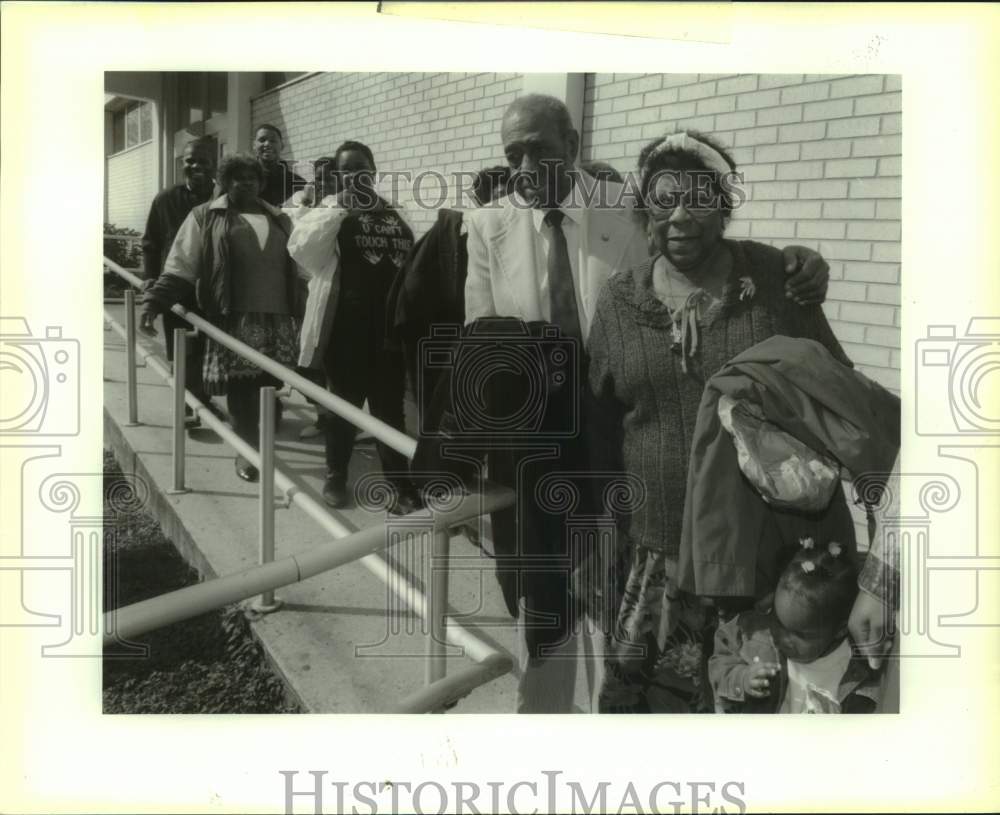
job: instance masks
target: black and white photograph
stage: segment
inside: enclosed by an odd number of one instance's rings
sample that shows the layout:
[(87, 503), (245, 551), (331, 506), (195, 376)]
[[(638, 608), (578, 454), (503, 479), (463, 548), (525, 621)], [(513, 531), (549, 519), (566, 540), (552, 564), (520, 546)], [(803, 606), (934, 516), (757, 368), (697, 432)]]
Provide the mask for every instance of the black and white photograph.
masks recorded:
[(3, 812), (518, 812), (991, 811), (999, 799), (995, 772), (1000, 556), (996, 502), (1000, 314), (991, 237), (1000, 206), (988, 192), (1000, 130), (994, 102), (1000, 15), (989, 7), (906, 4), (858, 9), (802, 4), (351, 3), (3, 4), (0, 364), (0, 506), (0, 711), (20, 739), (0, 764)]
[[(898, 568), (875, 518), (899, 450), (901, 83), (898, 75), (108, 72), (105, 76), (106, 447), (120, 471), (177, 500), (154, 502), (150, 528), (184, 531), (175, 546), (200, 576), (191, 588), (145, 585), (131, 562), (145, 558), (141, 540), (128, 539), (117, 560), (116, 634), (123, 646), (211, 610), (247, 650), (259, 646), (260, 699), (216, 692), (226, 670), (208, 644), (181, 649), (212, 677), (211, 694), (185, 673), (191, 665), (125, 660), (112, 645), (105, 671), (105, 710), (525, 713), (855, 713), (899, 710), (891, 650)], [(253, 629), (224, 616), (233, 602), (245, 603)], [(284, 562), (299, 572), (295, 582), (269, 564)], [(167, 393), (180, 369), (187, 393)], [(172, 681), (149, 683), (153, 664)]]

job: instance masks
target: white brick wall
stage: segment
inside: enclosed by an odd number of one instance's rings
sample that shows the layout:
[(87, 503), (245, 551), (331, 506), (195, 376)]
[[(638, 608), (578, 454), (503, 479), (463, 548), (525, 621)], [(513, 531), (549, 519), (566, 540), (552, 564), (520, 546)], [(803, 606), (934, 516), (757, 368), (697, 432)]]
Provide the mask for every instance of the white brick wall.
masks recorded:
[(127, 227), (141, 232), (144, 228), (151, 203), (156, 194), (155, 173), (155, 146), (153, 141), (107, 159), (107, 221), (119, 227)]
[[(252, 108), (252, 123), (270, 122), (283, 129), (286, 158), (302, 163), (333, 152), (346, 139), (360, 140), (372, 148), (380, 172), (409, 171), (415, 175), (433, 169), (448, 175), (457, 171), (475, 172), (487, 166), (505, 163), (499, 133), (502, 111), (522, 89), (521, 74), (467, 73), (330, 73), (314, 76), (256, 98)], [(419, 207), (404, 184), (397, 195), (406, 219), (418, 237), (433, 223), (437, 212)], [(440, 186), (429, 179), (421, 188), (423, 200), (432, 202), (440, 196)], [(299, 174), (308, 179), (312, 177), (311, 165), (297, 168)], [(450, 189), (445, 207), (456, 201)]]
[[(899, 391), (901, 119), (901, 84), (897, 76), (590, 74), (586, 76), (581, 159), (607, 161), (622, 171), (630, 171), (641, 148), (651, 139), (676, 128), (694, 128), (713, 135), (729, 148), (747, 182), (748, 201), (729, 225), (729, 235), (777, 245), (802, 244), (822, 252), (832, 270), (826, 311), (836, 333), (860, 369), (893, 390)], [(521, 74), (330, 73), (310, 77), (264, 95), (253, 101), (253, 123), (273, 122), (285, 132), (285, 158), (304, 162), (332, 152), (345, 139), (357, 138), (373, 148), (380, 171), (472, 172), (503, 161), (499, 130), (503, 109), (524, 87)], [(417, 236), (434, 221), (435, 211), (417, 206), (405, 185), (397, 197)], [(428, 182), (423, 188), (425, 200), (440, 197), (439, 185)], [(312, 168), (303, 164), (299, 173), (309, 179)], [(454, 204), (454, 193), (449, 189), (445, 206)]]
[(607, 161), (623, 172), (632, 170), (641, 148), (653, 138), (677, 129), (694, 128), (718, 138), (730, 151), (747, 181), (748, 203), (734, 216), (727, 233), (734, 238), (750, 238), (774, 245), (801, 244), (820, 250), (831, 266), (831, 282), (825, 309), (835, 332), (860, 370), (894, 391), (899, 392), (900, 300), (901, 84), (898, 76), (591, 74), (586, 77), (582, 158)]

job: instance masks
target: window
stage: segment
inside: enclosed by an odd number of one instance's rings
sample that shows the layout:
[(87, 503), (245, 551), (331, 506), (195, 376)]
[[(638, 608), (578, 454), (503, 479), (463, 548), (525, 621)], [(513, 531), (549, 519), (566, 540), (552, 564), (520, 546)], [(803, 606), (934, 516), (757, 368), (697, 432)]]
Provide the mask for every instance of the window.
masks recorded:
[(126, 146), (128, 147), (140, 144), (139, 109), (139, 105), (132, 105), (127, 109), (126, 118)]
[(129, 102), (112, 114), (112, 154), (117, 153), (150, 141), (153, 137), (152, 114), (152, 104), (147, 102)]
[(151, 140), (153, 136), (152, 131), (152, 105), (147, 103), (139, 106), (140, 143), (144, 143)]
[(112, 153), (117, 153), (125, 150), (125, 116), (123, 111), (112, 115)]

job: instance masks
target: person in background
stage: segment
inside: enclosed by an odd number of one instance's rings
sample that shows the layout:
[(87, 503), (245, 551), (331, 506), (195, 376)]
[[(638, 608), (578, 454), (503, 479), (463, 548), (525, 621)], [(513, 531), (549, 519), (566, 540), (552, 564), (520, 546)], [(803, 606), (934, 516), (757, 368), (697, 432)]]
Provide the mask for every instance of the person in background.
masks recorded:
[[(442, 375), (441, 368), (423, 365), (418, 357), (420, 342), (436, 334), (440, 341), (443, 329), (454, 330), (456, 337), (465, 320), (464, 289), (468, 270), (467, 235), (463, 219), (466, 212), (460, 209), (440, 208), (434, 224), (415, 244), (403, 270), (396, 278), (387, 300), (387, 336), (393, 345), (402, 349), (406, 362), (407, 374), (421, 414), (426, 415), (432, 395)], [(480, 170), (472, 180), (471, 189), (473, 204), (478, 208), (503, 198), (509, 192), (510, 170), (508, 166), (497, 165)]]
[(281, 159), (283, 148), (283, 139), (281, 131), (274, 125), (265, 123), (258, 126), (255, 132), (253, 146), (254, 152), (264, 171), (264, 180), (259, 198), (274, 207), (280, 207), (293, 196), (296, 191), (303, 189), (306, 185), (306, 181), (295, 173), (289, 164)]
[[(264, 180), (263, 168), (255, 156), (239, 154), (225, 158), (219, 169), (219, 181), (225, 193), (216, 200), (196, 206), (182, 223), (158, 280), (146, 293), (140, 327), (145, 334), (155, 335), (154, 319), (196, 288), (199, 308), (213, 324), (256, 351), (285, 366), (294, 367), (298, 353), (298, 301), (302, 293), (298, 271), (286, 248), (292, 225), (288, 216), (258, 197)], [(225, 395), (234, 430), (247, 444), (256, 447), (259, 430), (259, 388), (280, 385), (280, 381), (243, 357), (207, 337), (203, 371), (204, 387), (210, 395)], [(259, 479), (258, 469), (238, 454), (234, 465), (239, 478), (253, 483)]]
[(323, 156), (313, 161), (313, 181), (295, 192), (282, 206), (286, 208), (329, 206), (336, 203), (336, 198), (339, 188), (339, 173), (337, 169), (335, 156)]
[(858, 592), (858, 572), (845, 548), (835, 541), (818, 547), (812, 539), (803, 539), (801, 551), (797, 552), (779, 578), (770, 611), (748, 610), (720, 625), (716, 632), (714, 652), (708, 663), (709, 679), (716, 698), (716, 711), (726, 713), (875, 713), (880, 697), (880, 680), (848, 635), (848, 618)]
[[(359, 141), (344, 141), (334, 154), (337, 186), (337, 205), (348, 211), (336, 235), (340, 261), (336, 299), (324, 311), (324, 342), (315, 355), (315, 363), (322, 363), (332, 393), (359, 407), (367, 400), (371, 414), (396, 429), (405, 432), (404, 413), (405, 370), (401, 353), (386, 346), (386, 303), (390, 287), (403, 266), (413, 244), (413, 232), (393, 206), (378, 195), (375, 188), (376, 165), (371, 149)], [(326, 423), (326, 452), (327, 474), (323, 490), (324, 501), (333, 508), (348, 506), (348, 469), (357, 433), (354, 424), (332, 415)], [(376, 442), (382, 467), (396, 491), (389, 512), (407, 515), (420, 503), (408, 476), (407, 458), (382, 442)]]
[[(214, 186), (214, 158), (210, 144), (204, 141), (194, 140), (185, 145), (182, 157), (184, 181), (157, 194), (151, 205), (142, 239), (143, 266), (146, 290), (153, 286), (160, 275), (178, 229), (194, 207), (209, 200)], [(207, 405), (211, 405), (202, 388), (202, 368), (204, 345), (204, 336), (196, 335), (187, 339), (186, 389)], [(174, 349), (174, 328), (190, 329), (188, 322), (166, 310), (163, 314), (163, 326), (167, 360), (172, 362)], [(197, 304), (193, 289), (179, 304), (197, 313)], [(189, 406), (185, 406), (185, 415), (190, 428), (200, 423)]]

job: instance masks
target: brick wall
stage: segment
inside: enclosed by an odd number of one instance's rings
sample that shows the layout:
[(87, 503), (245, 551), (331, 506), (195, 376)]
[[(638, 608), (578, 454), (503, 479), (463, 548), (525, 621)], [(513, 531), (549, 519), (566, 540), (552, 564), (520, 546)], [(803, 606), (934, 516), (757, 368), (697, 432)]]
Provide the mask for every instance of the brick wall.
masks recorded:
[(155, 183), (155, 144), (151, 142), (107, 159), (106, 220), (119, 227), (127, 227), (140, 231), (144, 229), (150, 205), (157, 191)]
[[(446, 174), (458, 171), (474, 172), (486, 166), (504, 163), (499, 133), (502, 111), (522, 89), (520, 74), (470, 73), (329, 73), (309, 77), (255, 98), (251, 114), (254, 126), (265, 121), (279, 126), (285, 134), (285, 158), (301, 163), (331, 153), (346, 139), (362, 140), (373, 150), (380, 172), (437, 170)], [(403, 205), (404, 216), (419, 237), (433, 222), (437, 212), (416, 205), (407, 184), (401, 186), (397, 200)], [(440, 185), (428, 180), (421, 186), (423, 200), (432, 202), (441, 196)], [(313, 177), (310, 165), (295, 168), (307, 179)], [(454, 205), (454, 193), (451, 189), (443, 206)]]
[[(671, 129), (690, 127), (715, 135), (729, 148), (746, 179), (748, 200), (729, 225), (729, 235), (778, 245), (801, 244), (820, 250), (831, 266), (831, 283), (825, 310), (836, 333), (860, 370), (893, 390), (899, 391), (901, 94), (898, 76), (587, 74), (581, 158), (607, 161), (624, 171), (631, 170), (643, 144)], [(521, 74), (331, 73), (309, 76), (253, 100), (253, 123), (273, 122), (285, 132), (285, 157), (301, 163), (331, 152), (345, 139), (358, 138), (373, 148), (380, 171), (472, 172), (503, 161), (499, 130), (503, 109), (524, 87)], [(435, 211), (417, 206), (406, 184), (397, 193), (405, 215), (418, 237), (434, 221)], [(426, 201), (441, 197), (440, 187), (429, 179), (422, 188)], [(311, 166), (297, 167), (302, 176), (311, 179)], [(453, 189), (441, 206), (456, 203)]]
[(898, 76), (591, 74), (586, 76), (582, 158), (607, 161), (623, 172), (633, 169), (640, 150), (650, 139), (679, 128), (694, 128), (718, 138), (729, 149), (747, 182), (748, 202), (733, 218), (727, 232), (731, 237), (753, 239), (778, 246), (801, 244), (820, 250), (831, 266), (831, 281), (825, 310), (839, 339), (861, 372), (899, 393), (900, 320), (901, 83)]

